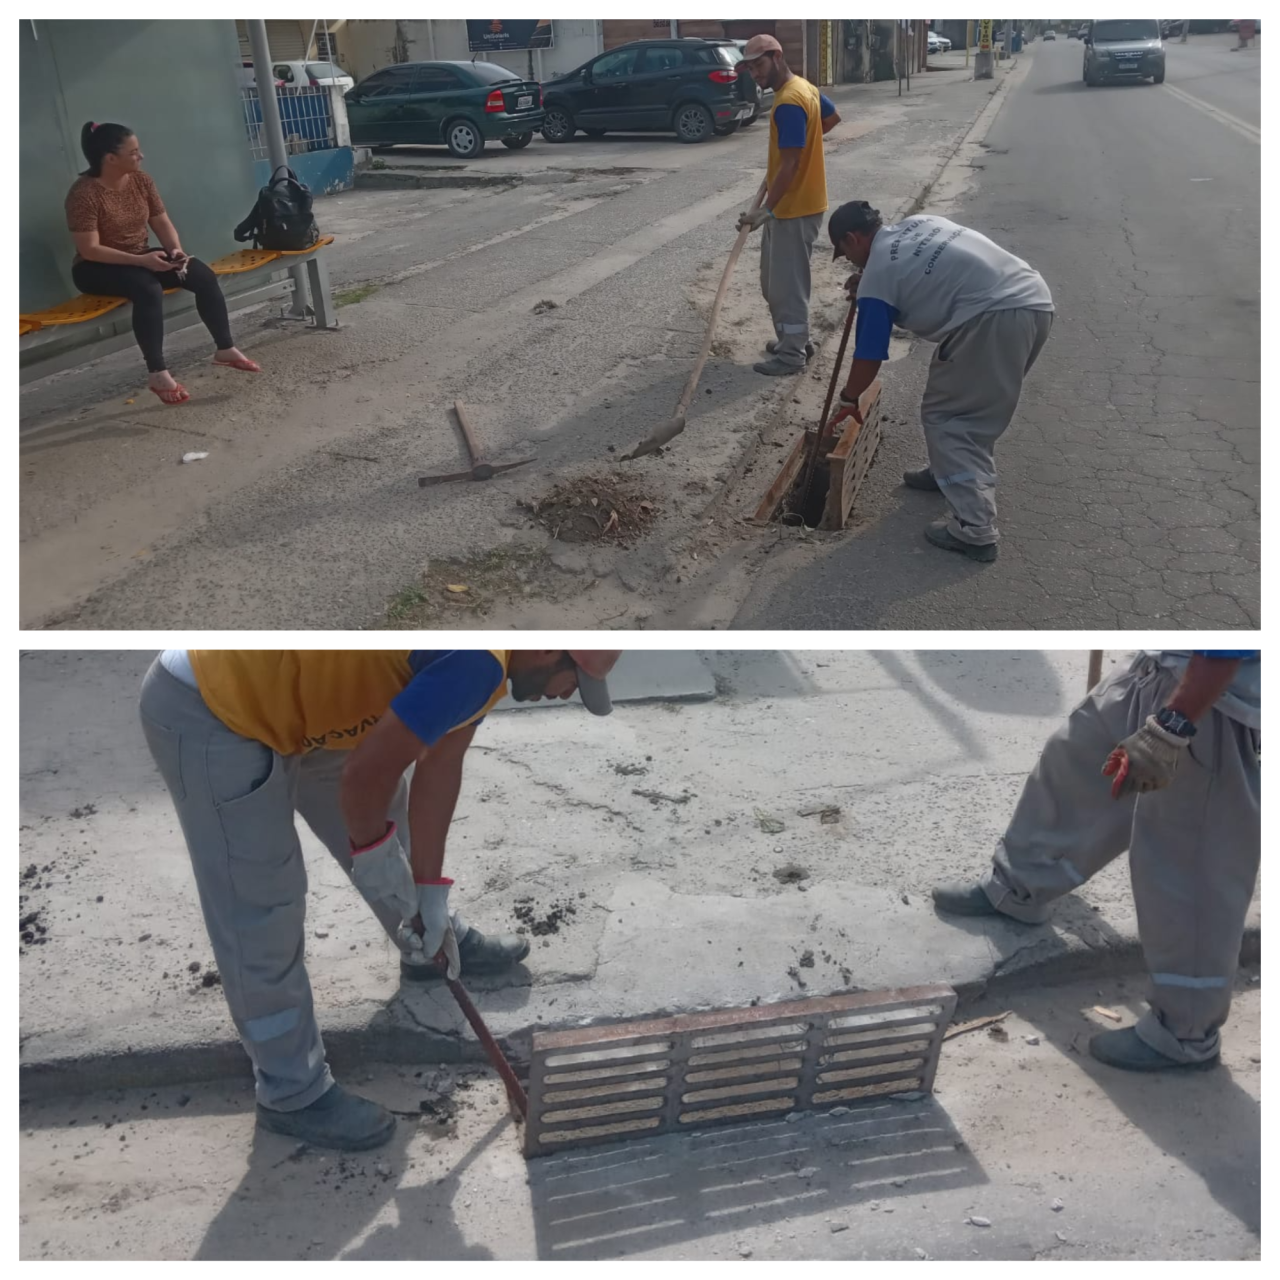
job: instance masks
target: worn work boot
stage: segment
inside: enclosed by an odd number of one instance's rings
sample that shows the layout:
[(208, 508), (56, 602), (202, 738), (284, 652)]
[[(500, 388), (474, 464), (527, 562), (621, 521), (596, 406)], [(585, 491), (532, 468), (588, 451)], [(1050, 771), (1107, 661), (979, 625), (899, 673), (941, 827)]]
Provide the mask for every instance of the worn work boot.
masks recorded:
[[(811, 360), (814, 355), (816, 350), (815, 345), (812, 341), (808, 341), (805, 346), (806, 361)], [(780, 343), (776, 340), (771, 340), (766, 343), (765, 349), (767, 353), (771, 355), (775, 354)]]
[(993, 916), (1002, 914), (992, 905), (981, 884), (969, 882), (953, 882), (932, 888), (932, 897), (938, 911), (949, 914), (972, 916)]
[(258, 1126), (269, 1131), (291, 1137), (315, 1146), (346, 1151), (362, 1151), (381, 1145), (391, 1138), (396, 1122), (393, 1114), (376, 1103), (345, 1091), (339, 1084), (334, 1083), (325, 1094), (307, 1107), (287, 1112), (270, 1109), (259, 1104), (256, 1109)]
[(1092, 1037), (1089, 1043), (1090, 1054), (1099, 1061), (1119, 1069), (1141, 1072), (1174, 1071), (1202, 1071), (1211, 1069), (1219, 1064), (1219, 1056), (1199, 1062), (1183, 1063), (1167, 1057), (1143, 1042), (1133, 1027), (1102, 1032)]
[[(462, 976), (500, 972), (520, 962), (529, 954), (530, 946), (528, 939), (515, 933), (488, 937), (470, 925), (458, 945)], [(439, 980), (445, 977), (445, 970), (433, 961), (414, 961), (402, 956), (400, 969), (402, 980), (415, 981)]]
[(924, 491), (940, 492), (940, 487), (929, 466), (918, 470), (904, 471), (903, 476), (903, 484), (907, 487)]
[(943, 549), (960, 553), (972, 560), (984, 563), (994, 562), (998, 555), (998, 544), (971, 544), (955, 537), (948, 529), (944, 520), (928, 525), (924, 532), (927, 540), (932, 544)]
[(791, 376), (804, 372), (805, 365), (792, 365), (774, 357), (767, 361), (757, 362), (753, 366), (754, 371), (767, 376)]

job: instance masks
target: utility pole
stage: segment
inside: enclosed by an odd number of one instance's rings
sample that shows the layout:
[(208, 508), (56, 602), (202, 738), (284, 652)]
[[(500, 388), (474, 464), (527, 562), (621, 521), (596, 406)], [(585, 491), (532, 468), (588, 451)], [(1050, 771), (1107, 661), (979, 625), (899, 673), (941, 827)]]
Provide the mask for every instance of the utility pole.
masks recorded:
[[(266, 29), (265, 20), (247, 20), (254, 64), (256, 82), (272, 175), (282, 167), (289, 167)], [(294, 285), (292, 304), (288, 315), (293, 319), (306, 319), (309, 296), (305, 266), (298, 264), (289, 267), (289, 273)]]
[(969, 69), (970, 52), (973, 42), (973, 24), (972, 20), (966, 20), (965, 48), (965, 68)]

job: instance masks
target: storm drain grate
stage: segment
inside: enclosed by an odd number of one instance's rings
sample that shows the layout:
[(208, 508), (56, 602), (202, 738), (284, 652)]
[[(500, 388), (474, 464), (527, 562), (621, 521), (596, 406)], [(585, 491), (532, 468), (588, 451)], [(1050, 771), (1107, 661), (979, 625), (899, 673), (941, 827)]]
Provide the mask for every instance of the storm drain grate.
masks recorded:
[(944, 1032), (954, 1012), (957, 997), (950, 987), (939, 985), (842, 995), (560, 1032), (535, 1032), (532, 1042), (525, 1155), (535, 1156), (570, 1147), (816, 1109), (904, 1091), (931, 1092)]

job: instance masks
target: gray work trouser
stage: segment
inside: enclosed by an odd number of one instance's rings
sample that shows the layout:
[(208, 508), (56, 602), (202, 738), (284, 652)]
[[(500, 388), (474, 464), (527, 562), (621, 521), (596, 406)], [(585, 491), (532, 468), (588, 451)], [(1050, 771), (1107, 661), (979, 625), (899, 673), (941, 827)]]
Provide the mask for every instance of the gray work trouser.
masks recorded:
[[(349, 839), (340, 804), (340, 780), (345, 752), (317, 751), (301, 756), (283, 756), (261, 743), (234, 733), (209, 710), (199, 693), (172, 676), (156, 661), (143, 681), (140, 703), (142, 726), (154, 760), (172, 797), (189, 851), (204, 919), (232, 1018), (253, 1065), (258, 1103), (282, 1111), (299, 1109), (318, 1099), (332, 1085), (304, 961), (307, 874), (293, 815), (298, 812), (348, 875), (352, 872)], [(407, 785), (402, 778), (389, 814), (407, 840)], [(374, 912), (394, 942), (401, 917), (394, 908), (379, 905)]]
[(823, 221), (823, 213), (794, 218), (771, 219), (763, 223), (760, 268), (761, 289), (770, 310), (778, 345), (774, 354), (776, 359), (797, 367), (804, 367), (806, 360), (805, 348), (809, 338), (809, 309), (811, 286), (811, 254)]
[(934, 350), (921, 407), (921, 419), (931, 471), (951, 510), (946, 526), (955, 538), (976, 545), (997, 543), (994, 445), (1012, 421), (1025, 379), (1048, 338), (1054, 313), (1021, 308), (981, 313), (946, 336)]
[(1141, 942), (1150, 977), (1149, 1012), (1137, 1023), (1137, 1034), (1153, 1049), (1183, 1063), (1207, 1060), (1219, 1052), (1219, 1030), (1229, 1011), (1247, 911), (1253, 894), (1260, 861), (1260, 734), (1214, 710), (1203, 719), (1170, 784), (1163, 790), (1112, 800), (1111, 781), (1099, 772), (1112, 749), (1170, 699), (1179, 677), (1150, 658), (1139, 658), (1129, 670), (1109, 677), (1091, 692), (1047, 743), (1028, 780), (983, 886), (994, 907), (1025, 922), (1044, 922), (1050, 902), (1082, 884), (1127, 849)]

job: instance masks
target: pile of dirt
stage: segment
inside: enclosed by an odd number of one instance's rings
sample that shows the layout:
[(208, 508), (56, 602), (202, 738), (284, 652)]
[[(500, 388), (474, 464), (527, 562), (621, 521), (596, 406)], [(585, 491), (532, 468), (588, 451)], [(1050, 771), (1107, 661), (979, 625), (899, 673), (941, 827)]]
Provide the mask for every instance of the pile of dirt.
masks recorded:
[(535, 523), (548, 531), (554, 539), (569, 543), (608, 541), (625, 543), (646, 533), (657, 512), (656, 502), (632, 482), (615, 476), (583, 476), (554, 486), (547, 494), (531, 501), (522, 501), (520, 505), (530, 513)]
[(567, 924), (576, 914), (576, 905), (567, 899), (552, 903), (542, 909), (536, 908), (531, 897), (517, 900), (512, 911), (521, 926), (519, 932), (540, 936), (559, 933), (562, 924)]

